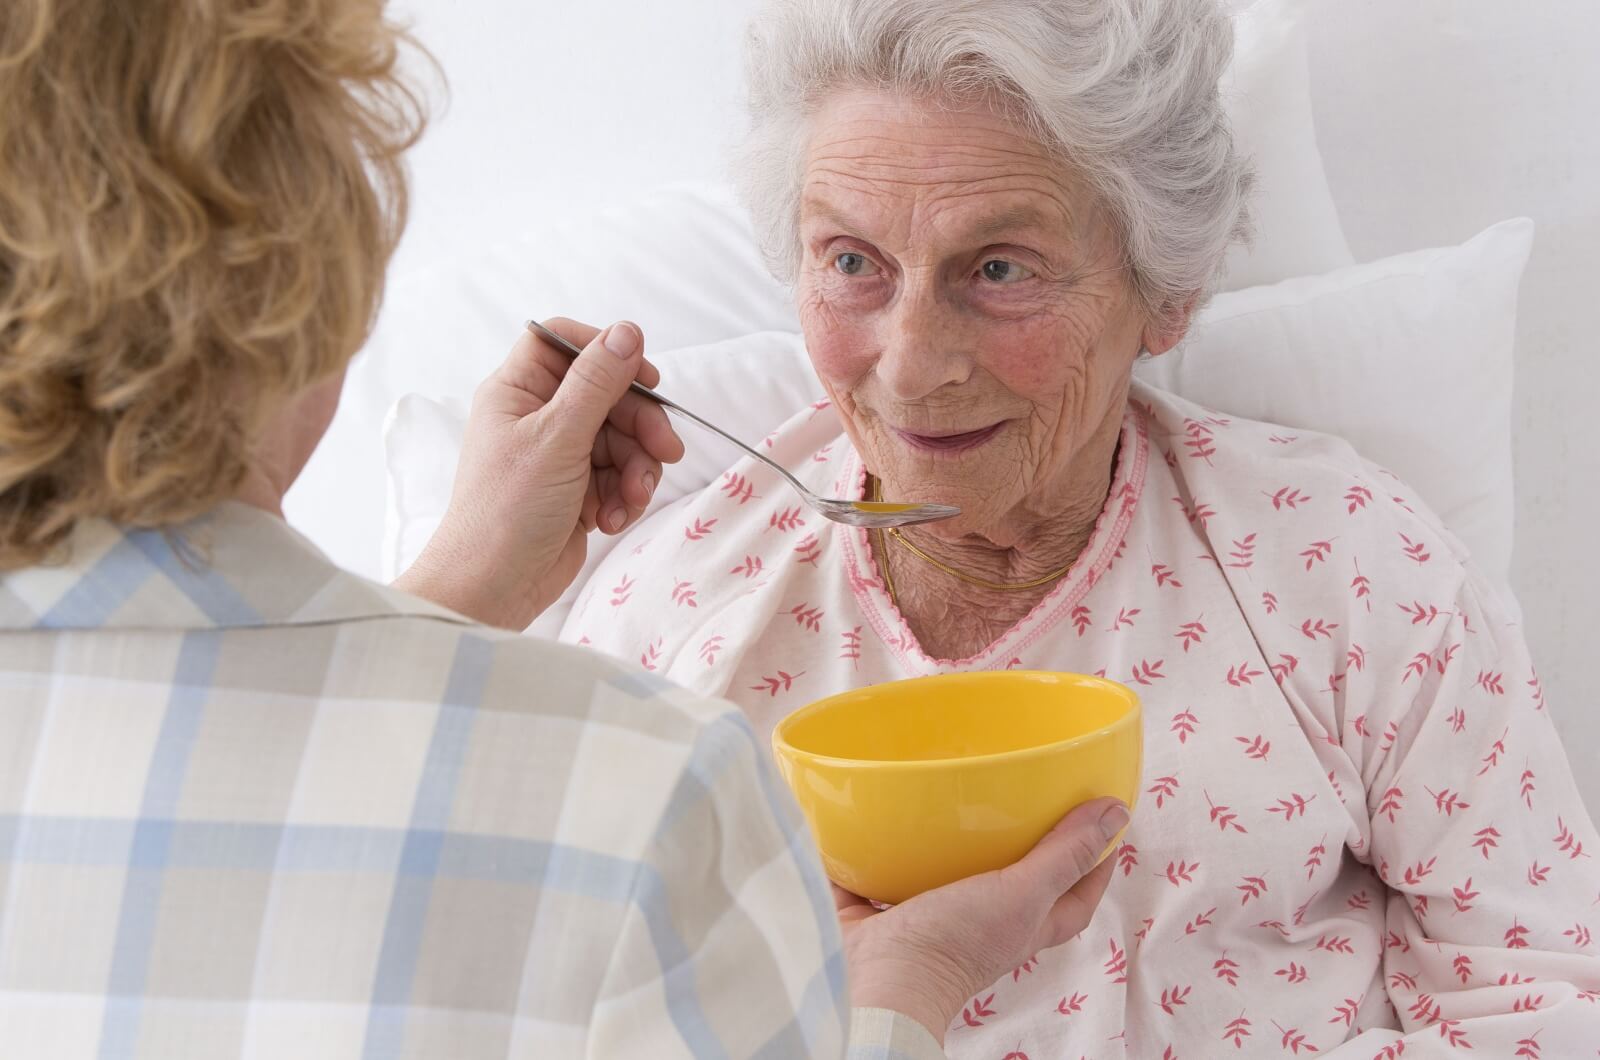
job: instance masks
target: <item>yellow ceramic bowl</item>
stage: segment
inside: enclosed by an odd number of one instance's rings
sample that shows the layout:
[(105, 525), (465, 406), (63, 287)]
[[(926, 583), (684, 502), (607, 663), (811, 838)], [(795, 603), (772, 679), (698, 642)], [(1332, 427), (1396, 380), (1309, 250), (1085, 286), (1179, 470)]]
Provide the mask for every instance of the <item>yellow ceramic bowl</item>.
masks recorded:
[(1011, 671), (942, 675), (870, 686), (815, 702), (784, 718), (772, 738), (779, 767), (808, 820), (831, 878), (852, 892), (883, 902), (899, 903), (923, 891), (1017, 861), (1071, 808), (1099, 796), (1115, 796), (1133, 807), (1139, 786), (1142, 746), (1139, 699), (1129, 688), (1108, 680), (1066, 673)]

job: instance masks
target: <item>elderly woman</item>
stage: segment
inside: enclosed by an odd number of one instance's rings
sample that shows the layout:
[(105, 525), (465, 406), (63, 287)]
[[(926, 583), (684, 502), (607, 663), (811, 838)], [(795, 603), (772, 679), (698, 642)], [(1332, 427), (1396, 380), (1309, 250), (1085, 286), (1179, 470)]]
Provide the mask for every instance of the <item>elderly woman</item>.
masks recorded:
[[(639, 677), (600, 656), (476, 626), (455, 612), (339, 571), (284, 523), (280, 503), (328, 424), (346, 363), (365, 337), (404, 212), (402, 154), (420, 128), (415, 100), (396, 71), (403, 37), (376, 1), (9, 0), (0, 10), (0, 1055), (8, 1058), (429, 1057), (841, 1056), (849, 1021), (840, 929), (819, 864), (739, 711)], [(402, 587), (504, 625), (524, 625), (575, 576), (594, 525), (624, 530), (679, 447), (659, 408), (625, 394), (634, 378), (655, 379), (633, 325), (589, 329), (558, 325), (587, 348), (574, 364), (525, 335), (477, 395), (454, 513)], [(1083, 928), (1110, 870), (1087, 871), (1127, 811), (1101, 802), (1076, 811), (1011, 871), (966, 880), (848, 928), (854, 1056), (926, 1056), (972, 989)]]
[(811, 699), (863, 684), (954, 671), (1016, 667), (1099, 673), (1130, 684), (1144, 697), (1147, 789), (1115, 861), (1115, 882), (1088, 929), (1071, 944), (1038, 953), (969, 999), (946, 1044), (954, 1057), (1321, 1055), (1364, 1060), (1449, 1054), (1579, 1056), (1600, 1043), (1599, 841), (1578, 797), (1517, 626), (1456, 541), (1409, 491), (1337, 439), (1223, 416), (1130, 380), (1135, 359), (1173, 347), (1246, 224), (1250, 174), (1231, 144), (1216, 85), (1230, 52), (1229, 25), (1212, 0), (973, 0), (947, 4), (782, 0), (756, 22), (751, 69), (754, 123), (744, 176), (774, 265), (794, 283), (806, 344), (829, 399), (778, 427), (769, 450), (822, 495), (956, 503), (960, 517), (898, 533), (854, 530), (818, 520), (773, 474), (750, 462), (638, 527), (591, 581), (565, 632), (695, 689), (736, 699), (763, 730)]

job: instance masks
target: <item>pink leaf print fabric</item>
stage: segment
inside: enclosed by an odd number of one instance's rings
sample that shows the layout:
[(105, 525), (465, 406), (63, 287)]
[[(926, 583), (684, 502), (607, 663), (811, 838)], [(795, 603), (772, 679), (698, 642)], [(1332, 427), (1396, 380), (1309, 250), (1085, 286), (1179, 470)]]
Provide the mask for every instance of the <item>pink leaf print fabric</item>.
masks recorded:
[[(888, 599), (865, 535), (803, 513), (773, 474), (748, 462), (634, 530), (644, 550), (617, 549), (594, 576), (564, 632), (693, 689), (739, 702), (760, 730), (817, 697), (875, 682), (936, 673), (1014, 667), (1105, 673), (1132, 686), (1143, 699), (1146, 749), (1143, 790), (1107, 896), (1087, 931), (978, 993), (948, 1032), (951, 1057), (1260, 1057), (1379, 1058), (1593, 1056), (1600, 1047), (1600, 840), (1578, 797), (1520, 632), (1453, 538), (1402, 485), (1334, 439), (1225, 417), (1136, 382), (1108, 505), (1075, 568), (1027, 618), (971, 659), (930, 659)], [(861, 495), (865, 472), (829, 407), (808, 408), (775, 433), (770, 451), (825, 496)], [(688, 583), (696, 606), (673, 598)]]

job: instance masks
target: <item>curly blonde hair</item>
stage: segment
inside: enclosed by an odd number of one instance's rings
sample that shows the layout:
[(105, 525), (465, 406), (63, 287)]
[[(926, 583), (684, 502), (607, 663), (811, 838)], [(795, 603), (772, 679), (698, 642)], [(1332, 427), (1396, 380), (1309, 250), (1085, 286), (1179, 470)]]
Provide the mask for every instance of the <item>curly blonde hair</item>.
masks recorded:
[(404, 224), (407, 185), (400, 155), (421, 135), (423, 100), (399, 70), (410, 37), (387, 18), (380, 0), (6, 0), (0, 12), (0, 571), (47, 558), (80, 520), (99, 516), (136, 528), (170, 526), (210, 509), (237, 489), (252, 458), (251, 445), (275, 401), (340, 370), (364, 341), (381, 298), (384, 272)]

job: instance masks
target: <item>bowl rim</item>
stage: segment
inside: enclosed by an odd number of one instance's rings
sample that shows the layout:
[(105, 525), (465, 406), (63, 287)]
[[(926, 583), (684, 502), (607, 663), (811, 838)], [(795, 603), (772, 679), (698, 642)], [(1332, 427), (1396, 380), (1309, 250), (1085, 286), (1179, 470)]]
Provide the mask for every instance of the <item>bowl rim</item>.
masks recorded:
[[(771, 741), (775, 756), (834, 768), (903, 771), (981, 767), (1004, 761), (1011, 762), (1052, 754), (1092, 740), (1104, 738), (1130, 726), (1140, 726), (1142, 714), (1142, 700), (1131, 687), (1111, 679), (1068, 671), (1032, 670), (981, 670), (922, 676), (866, 685), (830, 695), (798, 708), (781, 719), (773, 730)], [(995, 677), (1049, 679), (1072, 678), (1074, 684), (1100, 686), (1124, 699), (1129, 709), (1109, 723), (1072, 737), (1024, 748), (987, 754), (933, 759), (891, 760), (864, 758), (845, 758), (804, 750), (789, 742), (786, 734), (793, 724), (812, 714), (828, 708), (839, 699), (859, 694), (880, 684), (908, 684), (956, 679), (990, 679)]]

